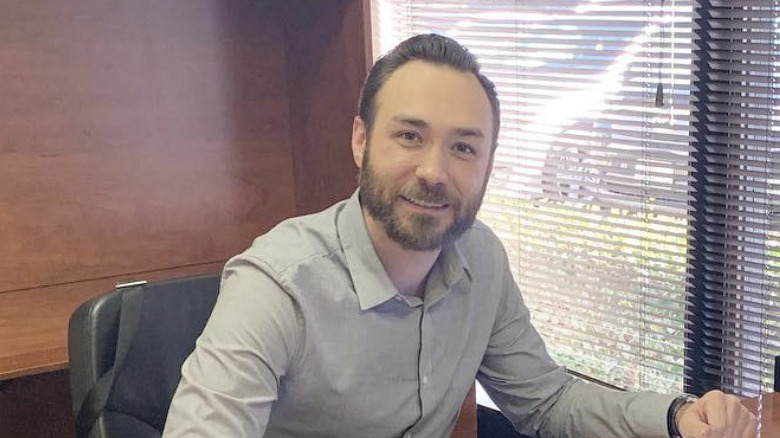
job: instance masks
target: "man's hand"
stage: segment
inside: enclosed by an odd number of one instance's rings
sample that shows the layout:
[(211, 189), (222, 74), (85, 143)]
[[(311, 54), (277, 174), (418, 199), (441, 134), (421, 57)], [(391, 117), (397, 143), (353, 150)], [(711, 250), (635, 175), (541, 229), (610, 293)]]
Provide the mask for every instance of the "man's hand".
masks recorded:
[(678, 413), (676, 420), (679, 432), (685, 438), (754, 438), (756, 427), (756, 417), (745, 407), (741, 403), (738, 397), (716, 390), (707, 393), (700, 399), (694, 403), (682, 407)]

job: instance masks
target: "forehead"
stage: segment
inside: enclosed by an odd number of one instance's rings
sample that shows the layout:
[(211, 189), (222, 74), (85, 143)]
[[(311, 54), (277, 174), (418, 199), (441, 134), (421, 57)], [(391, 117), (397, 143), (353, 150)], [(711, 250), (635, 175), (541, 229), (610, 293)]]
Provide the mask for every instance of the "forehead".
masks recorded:
[(392, 73), (378, 93), (376, 101), (376, 121), (380, 123), (385, 122), (400, 114), (417, 117), (432, 125), (440, 124), (455, 127), (479, 127), (486, 133), (492, 132), (492, 110), (487, 96), (475, 75), (469, 72), (462, 72), (446, 66), (415, 60), (405, 64)]

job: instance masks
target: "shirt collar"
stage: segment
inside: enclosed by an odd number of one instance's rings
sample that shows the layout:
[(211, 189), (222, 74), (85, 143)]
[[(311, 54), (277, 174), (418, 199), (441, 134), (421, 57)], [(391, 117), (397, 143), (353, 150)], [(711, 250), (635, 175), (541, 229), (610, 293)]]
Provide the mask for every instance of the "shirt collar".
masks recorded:
[(459, 238), (454, 244), (446, 246), (442, 252), (441, 260), (442, 258), (442, 267), (444, 267), (444, 277), (447, 287), (451, 287), (458, 282), (463, 274), (465, 274), (468, 280), (472, 280), (470, 268), (461, 250), (460, 244), (461, 240)]
[[(449, 293), (457, 283), (464, 279), (470, 283), (472, 279), (470, 269), (466, 260), (461, 251), (460, 244), (461, 240), (459, 239), (455, 243), (444, 246), (432, 270), (430, 278), (426, 287), (425, 305), (429, 307), (436, 303)], [(463, 290), (471, 290), (468, 287)]]
[[(359, 199), (359, 190), (356, 190), (346, 203), (337, 220), (337, 228), (351, 278), (355, 288), (361, 310), (367, 310), (386, 302), (399, 294), (396, 288), (388, 276), (376, 252), (368, 232)], [(444, 247), (433, 268), (426, 292), (426, 304), (430, 305), (442, 298), (451, 287), (459, 281), (464, 274), (471, 282), (471, 272), (457, 242)]]
[(351, 278), (355, 288), (361, 310), (366, 310), (379, 305), (391, 299), (399, 293), (388, 276), (375, 250), (367, 230), (359, 200), (357, 189), (346, 203), (344, 208), (338, 218), (337, 228)]

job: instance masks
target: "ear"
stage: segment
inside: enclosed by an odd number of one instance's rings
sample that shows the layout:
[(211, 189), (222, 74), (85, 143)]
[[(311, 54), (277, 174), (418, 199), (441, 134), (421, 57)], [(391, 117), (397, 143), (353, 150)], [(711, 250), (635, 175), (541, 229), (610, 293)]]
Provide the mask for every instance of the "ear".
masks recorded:
[(359, 169), (362, 167), (363, 160), (367, 139), (367, 134), (365, 125), (360, 116), (355, 116), (353, 122), (352, 137), (351, 144), (354, 162)]

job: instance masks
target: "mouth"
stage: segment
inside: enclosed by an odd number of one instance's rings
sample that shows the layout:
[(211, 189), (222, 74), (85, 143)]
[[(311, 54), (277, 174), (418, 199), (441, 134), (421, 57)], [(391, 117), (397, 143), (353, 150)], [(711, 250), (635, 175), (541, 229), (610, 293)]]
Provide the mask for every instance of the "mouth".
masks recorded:
[(424, 209), (435, 210), (442, 210), (447, 208), (450, 205), (446, 203), (439, 203), (421, 200), (419, 199), (402, 196), (401, 197), (403, 200), (413, 205), (414, 206), (419, 207)]

